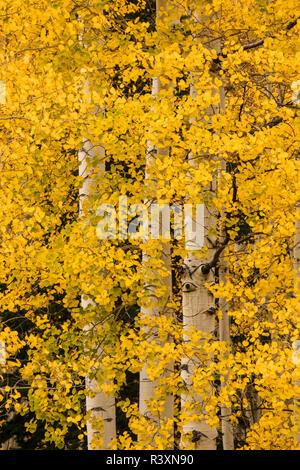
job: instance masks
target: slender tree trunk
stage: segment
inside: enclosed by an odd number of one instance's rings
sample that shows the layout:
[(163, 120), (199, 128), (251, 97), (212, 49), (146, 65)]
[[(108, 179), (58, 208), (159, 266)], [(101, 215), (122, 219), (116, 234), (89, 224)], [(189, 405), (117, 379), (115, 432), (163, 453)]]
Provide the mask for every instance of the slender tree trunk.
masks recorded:
[[(212, 247), (213, 237), (208, 237), (208, 232), (210, 228), (216, 227), (216, 215), (208, 206), (204, 205), (202, 222), (200, 220), (200, 226), (195, 225), (197, 230), (203, 230), (204, 235), (203, 246), (207, 248), (208, 252), (208, 258), (199, 258), (191, 253), (187, 255), (183, 265), (184, 271), (182, 280), (183, 290), (183, 325), (184, 331), (188, 332), (191, 327), (206, 334), (212, 334), (216, 328), (215, 303), (215, 299), (205, 284), (214, 281), (215, 277), (215, 272), (211, 269), (207, 269), (207, 263), (213, 258), (214, 248)], [(191, 433), (196, 450), (216, 450), (216, 440), (218, 433), (216, 429), (211, 428), (203, 418), (202, 420), (193, 421), (183, 426), (184, 433)], [(182, 362), (182, 377), (188, 390), (193, 387), (192, 378), (195, 365), (190, 359), (184, 358)], [(217, 106), (212, 106), (206, 110), (206, 115), (210, 116), (219, 112), (224, 108), (224, 91), (220, 88), (220, 104)], [(204, 408), (205, 400), (195, 394), (193, 396), (185, 395), (182, 396), (182, 406), (185, 407), (188, 401), (196, 402)], [(224, 424), (223, 432), (227, 447), (233, 447), (231, 430), (228, 423)], [(221, 324), (221, 335), (227, 338), (229, 334), (228, 327), (228, 318), (225, 311), (224, 319)], [(191, 94), (194, 98), (197, 94), (197, 70), (192, 78)], [(210, 47), (218, 51), (220, 46), (219, 41), (212, 41)], [(214, 192), (216, 191), (216, 183), (215, 179), (207, 190)], [(202, 249), (201, 245), (197, 247), (195, 240), (191, 240), (191, 249), (193, 245), (198, 249)], [(183, 342), (188, 341), (188, 337), (185, 333), (183, 337)], [(221, 268), (221, 275), (225, 276), (225, 270)], [(213, 89), (212, 94), (217, 93)], [(225, 307), (225, 303), (220, 308)], [(198, 119), (195, 116), (193, 120)]]
[[(167, 274), (162, 281), (159, 274), (152, 271), (145, 275), (145, 288), (151, 301), (151, 305), (146, 305), (142, 306), (141, 311), (144, 316), (157, 317), (161, 314), (169, 315), (173, 312), (167, 305), (172, 296), (171, 250), (170, 249), (170, 243), (166, 241), (160, 241), (158, 246), (157, 251), (162, 262), (162, 267)], [(165, 397), (165, 403), (162, 412), (159, 417), (153, 415), (148, 409), (147, 402), (155, 397), (155, 389), (158, 384), (158, 380), (150, 381), (147, 371), (147, 364), (145, 364), (140, 374), (139, 393), (139, 410), (141, 414), (149, 420), (153, 421), (158, 431), (162, 422), (166, 420), (174, 420), (174, 399), (172, 395)], [(164, 147), (163, 141), (160, 146), (153, 148), (149, 146), (146, 158), (146, 163), (145, 182), (150, 181), (149, 168), (155, 163), (155, 159), (165, 158), (169, 153), (169, 148)], [(167, 8), (168, 0), (156, 0), (156, 17), (159, 21), (163, 16), (167, 20)], [(162, 88), (159, 77), (154, 77), (152, 87), (152, 96), (157, 96)], [(149, 254), (143, 252), (142, 263), (145, 272), (149, 271)], [(164, 222), (154, 222), (161, 233), (163, 239), (163, 235), (170, 227), (164, 227)], [(159, 285), (163, 287), (165, 292), (158, 297), (156, 291)], [(171, 363), (163, 375), (168, 376), (173, 369), (173, 364)], [(159, 341), (154, 331), (154, 336), (150, 337), (150, 340)], [(154, 209), (155, 197), (149, 208), (150, 210)], [(152, 229), (155, 228), (152, 223)], [(173, 444), (168, 447), (172, 448)], [(172, 435), (171, 440), (174, 440)]]
[[(221, 416), (222, 436), (223, 450), (234, 450), (234, 440), (233, 425), (230, 420), (231, 412), (231, 408), (223, 404), (221, 406)], [(227, 343), (229, 347), (231, 346), (230, 325), (230, 320), (228, 314), (229, 307), (228, 302), (225, 298), (219, 298), (219, 310), (223, 313), (219, 321), (219, 340)], [(224, 250), (219, 257), (218, 270), (219, 282), (226, 284), (227, 277), (229, 269), (228, 263), (224, 256)], [(226, 240), (226, 232), (222, 218), (221, 217), (220, 224), (221, 222), (220, 231), (220, 244), (224, 244)], [(225, 96), (224, 87), (220, 86), (220, 110), (224, 112), (225, 110)], [(223, 158), (220, 163), (221, 165), (221, 171), (226, 171), (226, 162)], [(218, 40), (217, 48), (217, 52), (220, 53), (220, 43)], [(225, 379), (225, 385), (226, 383), (226, 377)]]
[[(86, 389), (92, 393), (86, 397), (86, 412), (91, 411), (91, 416), (87, 423), (87, 438), (89, 450), (94, 450), (97, 445), (98, 432), (93, 427), (93, 420), (100, 418), (103, 422), (103, 450), (108, 449), (108, 445), (111, 440), (116, 437), (115, 399), (113, 395), (106, 396), (103, 392), (98, 390), (98, 383), (88, 377), (86, 379)], [(79, 168), (79, 174), (85, 178), (84, 184), (82, 186), (79, 193), (79, 209), (80, 217), (83, 213), (83, 201), (88, 198), (92, 191), (92, 180), (88, 169), (90, 160), (97, 156), (103, 157), (97, 168), (97, 172), (101, 173), (105, 171), (105, 153), (104, 149), (101, 145), (95, 146), (91, 144), (90, 140), (86, 139), (83, 146), (78, 155), (80, 165)], [(84, 309), (93, 304), (92, 299), (81, 296), (81, 304)], [(97, 351), (97, 357), (100, 357), (104, 354), (100, 347)], [(87, 325), (85, 331), (87, 334), (92, 325)], [(90, 172), (93, 170), (91, 166)]]
[[(215, 301), (213, 296), (204, 284), (214, 281), (214, 271), (205, 269), (207, 262), (212, 258), (214, 250), (208, 237), (208, 230), (216, 225), (216, 220), (215, 216), (206, 205), (202, 205), (202, 217), (198, 220), (193, 220), (189, 223), (194, 225), (193, 234), (194, 230), (203, 231), (203, 244), (198, 245), (196, 238), (189, 237), (186, 241), (187, 249), (191, 249), (184, 261), (183, 265), (182, 288), (183, 328), (184, 332), (183, 339), (183, 344), (189, 341), (188, 331), (192, 328), (203, 333), (212, 334), (216, 327), (215, 306)], [(195, 421), (193, 420), (183, 426), (183, 430), (184, 434), (191, 433), (196, 450), (216, 450), (216, 443), (217, 431), (209, 426), (204, 419)], [(190, 359), (186, 357), (182, 359), (182, 371), (181, 375), (187, 390), (192, 390), (193, 386), (192, 379), (195, 368), (194, 358)], [(191, 394), (182, 395), (182, 408), (184, 409), (188, 403), (197, 403), (204, 408), (205, 403), (203, 398), (194, 393)], [(199, 250), (204, 247), (207, 247), (209, 253), (208, 258), (200, 258), (194, 255), (192, 250)], [(192, 87), (191, 94), (193, 95), (197, 92)], [(214, 190), (213, 185), (208, 189)], [(188, 221), (185, 217), (185, 223)]]
[[(205, 285), (205, 283), (214, 281), (214, 274), (212, 270), (206, 271), (205, 266), (207, 259), (202, 259), (192, 256), (188, 256), (184, 262), (184, 272), (182, 280), (183, 290), (183, 328), (187, 333), (191, 327), (204, 333), (211, 334), (215, 329), (214, 298)], [(210, 427), (203, 418), (201, 421), (191, 421), (183, 426), (184, 433), (191, 433), (196, 450), (216, 450), (216, 443), (217, 431)], [(195, 366), (194, 359), (184, 358), (182, 362), (182, 378), (187, 389), (192, 390), (193, 386), (192, 379)], [(200, 405), (204, 405), (204, 400), (195, 393), (191, 395), (187, 394), (182, 396), (182, 407), (186, 407), (187, 402), (195, 403), (196, 402)], [(212, 226), (212, 217), (207, 207), (204, 207), (204, 226), (205, 232), (207, 235), (207, 228)], [(205, 235), (205, 244), (211, 254), (211, 247)], [(183, 343), (189, 341), (188, 333), (183, 335)]]
[[(233, 425), (230, 420), (231, 412), (231, 408), (223, 404), (221, 406), (221, 416), (222, 436), (223, 450), (234, 450), (234, 440)], [(225, 298), (219, 298), (219, 309), (222, 315), (219, 321), (219, 337), (220, 341), (224, 341), (228, 344), (229, 348), (231, 347), (230, 326), (230, 320), (228, 314), (229, 307), (228, 302)], [(224, 256), (224, 251), (220, 256), (218, 272), (219, 278), (219, 282), (226, 284), (226, 281), (229, 269), (228, 264)], [(221, 228), (221, 238), (220, 242), (223, 243), (225, 239), (224, 228)], [(225, 383), (223, 386), (226, 384), (227, 377), (225, 377)]]
[[(293, 252), (293, 267), (296, 272), (294, 280), (295, 290), (295, 294), (297, 297), (297, 292), (299, 292), (300, 282), (300, 225), (299, 212), (297, 218), (295, 225), (294, 249)], [(300, 397), (297, 397), (294, 401), (294, 412), (295, 424), (297, 427), (296, 435), (297, 449), (300, 449)], [(293, 343), (294, 352), (295, 363), (299, 368), (300, 353), (300, 338)], [(300, 380), (296, 380), (295, 386), (300, 388)], [(300, 211), (300, 201), (298, 201), (297, 206), (297, 210)]]

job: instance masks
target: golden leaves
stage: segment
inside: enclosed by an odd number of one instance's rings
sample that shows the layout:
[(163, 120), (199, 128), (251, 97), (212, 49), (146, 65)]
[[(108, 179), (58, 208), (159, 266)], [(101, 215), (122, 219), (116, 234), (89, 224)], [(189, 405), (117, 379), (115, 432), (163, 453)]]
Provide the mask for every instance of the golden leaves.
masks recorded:
[[(18, 369), (29, 390), (29, 407), (46, 425), (46, 438), (62, 448), (68, 426), (74, 424), (82, 431), (85, 419), (80, 409), (84, 376), (96, 376), (103, 391), (117, 394), (127, 381), (126, 373), (138, 374), (147, 363), (148, 377), (159, 380), (155, 397), (148, 405), (153, 415), (160, 416), (166, 394), (197, 393), (207, 399), (203, 410), (192, 399), (174, 418), (180, 430), (192, 418), (206, 417), (211, 426), (218, 426), (221, 405), (232, 406), (231, 420), (238, 423), (249, 401), (245, 393), (250, 383), (259, 395), (263, 412), (259, 421), (248, 428), (246, 449), (293, 448), (294, 427), (285, 425), (287, 413), (291, 420), (291, 402), (298, 392), (292, 385), (297, 373), (293, 364), (291, 343), (297, 339), (299, 328), (299, 294), (293, 286), (292, 252), (296, 214), (295, 205), (300, 196), (298, 150), (299, 119), (294, 118), (298, 110), (292, 102), (292, 82), (298, 78), (297, 25), (287, 33), (284, 27), (299, 14), (297, 0), (243, 1), (188, 2), (194, 13), (190, 18), (186, 15), (187, 2), (181, 2), (183, 20), (175, 28), (165, 24), (162, 31), (153, 31), (153, 18), (145, 17), (144, 2), (102, 2), (106, 14), (100, 12), (98, 2), (75, 4), (70, 0), (54, 2), (0, 1), (1, 34), (1, 84), (5, 84), (5, 101), (1, 95), (0, 138), (0, 222), (1, 340), (6, 345), (7, 362), (3, 371)], [(208, 287), (215, 296), (228, 301), (233, 347), (191, 330), (184, 341), (181, 320), (180, 292), (165, 306), (175, 311), (171, 319), (162, 314), (154, 319), (136, 316), (136, 309), (144, 298), (140, 254), (143, 249), (151, 256), (151, 268), (163, 279), (158, 243), (124, 239), (100, 243), (95, 234), (97, 204), (104, 202), (115, 204), (120, 195), (128, 195), (131, 204), (153, 199), (170, 203), (204, 203), (217, 212), (230, 237), (224, 255), (229, 265), (227, 284), (216, 282)], [(77, 154), (87, 134), (104, 145), (108, 170), (103, 176), (93, 175), (96, 192), (84, 204), (85, 219), (78, 221), (78, 189), (84, 181), (78, 174)], [(112, 446), (126, 449), (151, 448), (151, 436), (155, 435), (155, 446), (165, 448), (172, 443), (171, 422), (160, 421), (160, 428), (140, 417), (136, 404), (127, 399), (121, 405), (130, 422), (130, 429), (142, 437), (138, 443), (125, 431)], [(170, 150), (147, 168), (156, 185), (143, 182), (148, 144)], [(5, 321), (7, 311), (16, 314), (22, 310), (32, 329), (23, 336)], [(17, 387), (5, 386), (1, 391), (8, 410), (15, 403), (16, 412), (25, 413)], [(180, 374), (181, 358), (188, 356), (196, 364), (189, 393)], [(107, 356), (95, 359), (94, 340), (103, 345)], [(180, 240), (172, 244), (173, 255), (182, 258), (184, 250)], [(219, 37), (223, 43), (221, 54), (206, 47)], [(160, 377), (172, 360), (178, 369), (166, 379)], [(160, 77), (162, 89), (152, 97), (152, 78)], [(79, 307), (80, 294), (94, 302), (86, 310)], [(218, 91), (224, 86), (225, 106), (220, 113)], [(21, 363), (17, 356), (24, 346), (28, 351), (27, 363)], [(263, 45), (245, 50), (243, 46), (262, 39)], [(82, 327), (91, 322), (93, 330), (83, 335)], [(68, 320), (61, 320), (59, 311), (68, 310)], [(206, 236), (216, 235), (218, 227), (210, 227)], [(97, 166), (100, 160), (91, 156), (90, 167)], [(150, 341), (145, 329), (161, 341)], [(34, 432), (37, 424), (29, 421), (28, 430)], [(189, 93), (192, 84), (198, 92), (194, 97)], [(210, 16), (195, 21), (196, 13)], [(163, 297), (163, 289), (157, 289), (156, 295)], [(100, 435), (95, 447), (103, 445)], [(215, 15), (222, 3), (222, 15)], [(55, 299), (57, 311), (50, 311)], [(94, 424), (101, 430), (101, 419)], [(227, 164), (221, 169), (220, 158)], [(213, 186), (218, 173), (218, 186)]]

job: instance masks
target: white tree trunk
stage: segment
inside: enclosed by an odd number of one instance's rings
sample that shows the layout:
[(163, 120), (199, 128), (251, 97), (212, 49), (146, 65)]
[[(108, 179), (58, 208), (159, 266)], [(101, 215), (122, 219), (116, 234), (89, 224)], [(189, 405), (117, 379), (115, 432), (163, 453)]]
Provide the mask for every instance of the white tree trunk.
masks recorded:
[[(230, 419), (231, 413), (231, 408), (223, 404), (221, 406), (221, 418), (222, 436), (223, 450), (234, 450), (234, 440), (233, 425)], [(223, 313), (219, 321), (219, 340), (227, 343), (229, 347), (231, 346), (230, 327), (230, 320), (228, 314), (229, 306), (226, 298), (219, 298), (219, 310)], [(224, 250), (220, 256), (218, 266), (219, 282), (226, 284), (229, 268), (228, 264), (224, 256)], [(225, 110), (225, 95), (224, 88), (223, 85), (220, 89), (220, 97), (221, 99), (220, 104), (221, 112)], [(226, 238), (226, 231), (224, 226), (222, 226), (223, 222), (221, 217), (220, 238), (220, 243), (224, 245)], [(221, 163), (221, 171), (226, 171), (226, 163), (222, 158)], [(220, 44), (217, 44), (218, 50), (216, 51), (220, 52)], [(224, 386), (226, 383), (226, 376), (225, 381)]]
[[(90, 380), (88, 376), (86, 379), (86, 387), (95, 396), (87, 396), (86, 401), (86, 412), (92, 411), (90, 419), (87, 423), (87, 438), (89, 450), (95, 450), (93, 441), (97, 442), (98, 432), (93, 427), (93, 420), (99, 418), (103, 421), (103, 433), (102, 437), (103, 441), (103, 450), (108, 449), (108, 445), (112, 439), (116, 437), (115, 399), (113, 395), (108, 396), (98, 389), (98, 383), (94, 380)], [(92, 180), (89, 176), (88, 166), (89, 160), (96, 156), (102, 156), (101, 163), (97, 166), (97, 170), (100, 174), (105, 171), (105, 153), (104, 149), (101, 145), (93, 146), (90, 140), (86, 139), (82, 148), (79, 152), (78, 157), (80, 165), (79, 168), (79, 175), (84, 177), (85, 180), (79, 192), (79, 211), (80, 217), (83, 213), (83, 201), (88, 198), (92, 191)], [(91, 298), (81, 298), (81, 307), (86, 308), (93, 303)], [(100, 347), (97, 351), (97, 357), (101, 359), (103, 352)], [(92, 325), (87, 325), (84, 332), (88, 332)]]
[[(294, 280), (295, 290), (295, 294), (297, 297), (297, 292), (299, 292), (300, 282), (300, 226), (299, 211), (295, 225), (294, 247), (293, 254), (293, 267), (296, 272)], [(300, 397), (297, 397), (294, 401), (294, 412), (295, 424), (297, 427), (296, 435), (297, 449), (300, 449)], [(300, 338), (294, 342), (293, 346), (294, 350), (294, 360), (295, 364), (299, 367), (300, 361)], [(295, 386), (300, 388), (300, 380), (296, 380)], [(297, 208), (298, 212), (300, 209), (300, 201), (298, 201)]]
[[(166, 295), (158, 298), (155, 292), (155, 290), (158, 285), (152, 282), (147, 285), (147, 277), (145, 287), (152, 298), (153, 307), (141, 307), (142, 314), (153, 317), (158, 317), (161, 313), (169, 316), (170, 310), (167, 306), (167, 302), (170, 300), (172, 291), (172, 283), (170, 259), (170, 247), (168, 243), (163, 243), (161, 246), (161, 258), (163, 261), (163, 266), (168, 272), (168, 274), (163, 281), (166, 288)], [(160, 425), (166, 418), (173, 420), (173, 396), (167, 396), (165, 399), (165, 403), (163, 411), (160, 415), (159, 419), (151, 414), (147, 405), (147, 401), (155, 397), (154, 391), (158, 384), (159, 379), (154, 381), (150, 380), (147, 371), (147, 362), (143, 368), (140, 374), (139, 399), (139, 410), (141, 414), (154, 422), (159, 431)], [(168, 376), (173, 368), (173, 364), (169, 363), (168, 370), (164, 371), (164, 376)], [(146, 267), (148, 259), (147, 255), (143, 254), (142, 264)], [(149, 338), (149, 341), (153, 341), (160, 342), (154, 332), (154, 335)]]
[[(143, 306), (141, 309), (142, 314), (147, 316), (156, 317), (162, 314), (169, 315), (173, 313), (166, 304), (171, 300), (172, 294), (172, 280), (170, 243), (165, 241), (161, 241), (158, 248), (162, 262), (162, 267), (166, 270), (167, 274), (159, 283), (164, 285), (166, 293), (158, 298), (156, 291), (158, 284), (155, 280), (156, 275), (152, 271), (147, 281), (147, 273), (145, 277), (145, 288), (152, 298), (152, 306)], [(158, 431), (161, 423), (165, 420), (173, 420), (174, 416), (174, 399), (172, 395), (165, 397), (165, 402), (163, 410), (158, 419), (148, 409), (147, 402), (155, 397), (154, 391), (158, 384), (159, 379), (155, 381), (151, 381), (147, 373), (147, 364), (145, 364), (140, 374), (139, 401), (139, 410), (142, 415), (154, 422)], [(163, 142), (159, 148), (153, 148), (149, 147), (146, 157), (146, 168), (145, 177), (146, 185), (150, 178), (148, 170), (153, 163), (155, 164), (155, 159), (164, 158), (169, 154), (169, 149), (163, 147)], [(161, 13), (167, 16), (167, 6), (168, 0), (156, 0), (156, 16), (159, 20)], [(159, 77), (154, 77), (152, 87), (152, 95), (155, 97), (162, 88)], [(147, 254), (143, 253), (142, 265), (146, 273), (149, 259)], [(162, 235), (168, 231), (169, 227), (165, 227), (159, 222), (157, 227)], [(169, 363), (168, 370), (165, 370), (164, 376), (168, 376), (173, 369), (173, 364)], [(155, 335), (148, 340), (154, 340), (158, 343), (158, 339)], [(154, 205), (150, 204), (150, 211)]]
[[(214, 297), (205, 286), (205, 282), (212, 282), (214, 279), (214, 274), (211, 269), (208, 273), (204, 270), (208, 259), (199, 259), (198, 257), (188, 256), (184, 262), (184, 273), (182, 278), (183, 292), (183, 327), (186, 332), (192, 327), (201, 332), (210, 334), (214, 331), (216, 326), (214, 310)], [(204, 419), (196, 421), (191, 421), (183, 426), (184, 433), (192, 433), (195, 450), (216, 450), (216, 443), (217, 431), (209, 426)], [(195, 358), (191, 359), (186, 357), (182, 361), (182, 371), (181, 375), (185, 385), (188, 390), (193, 389), (192, 379), (195, 366)], [(185, 407), (188, 401), (204, 406), (204, 400), (195, 393), (182, 395), (182, 406)], [(205, 208), (204, 223), (204, 227), (207, 235), (207, 228), (211, 226), (211, 216), (207, 208)], [(184, 333), (183, 342), (189, 341), (189, 336)], [(205, 244), (210, 248), (206, 238)]]
[[(231, 408), (223, 404), (221, 406), (221, 418), (222, 434), (223, 450), (234, 450), (234, 442), (233, 425), (230, 419), (231, 413)], [(219, 298), (219, 309), (222, 313), (222, 316), (219, 320), (219, 340), (227, 343), (229, 347), (231, 346), (230, 327), (230, 322), (228, 314), (229, 307), (228, 302), (225, 298)], [(221, 254), (219, 262), (219, 280), (226, 284), (226, 280), (228, 273), (228, 264), (224, 258), (223, 254)], [(221, 242), (224, 242), (224, 235), (221, 239)], [(225, 382), (223, 386), (226, 384), (226, 376), (225, 378)]]
[[(160, 286), (163, 282), (165, 289), (165, 295), (158, 297), (156, 291), (158, 284), (155, 272), (150, 272), (148, 276), (145, 273), (145, 289), (151, 297), (152, 301), (152, 306), (143, 306), (141, 309), (142, 314), (153, 317), (157, 317), (161, 314), (170, 315), (170, 310), (166, 303), (171, 300), (172, 294), (172, 285), (171, 262), (170, 243), (161, 241), (157, 249), (159, 251), (162, 262), (162, 267), (167, 271), (167, 276), (159, 282)], [(139, 389), (139, 410), (142, 415), (151, 420), (156, 424), (157, 430), (165, 419), (173, 420), (173, 413), (174, 401), (171, 395), (166, 397), (163, 411), (160, 415), (159, 422), (157, 417), (153, 416), (149, 410), (147, 404), (148, 401), (155, 397), (154, 391), (158, 384), (159, 379), (155, 381), (151, 381), (147, 373), (147, 364), (145, 364), (140, 374)], [(149, 177), (147, 170), (153, 159), (152, 154), (154, 149), (149, 148), (146, 159), (146, 172), (145, 176), (146, 182)], [(143, 270), (147, 271), (149, 264), (149, 258), (147, 254), (143, 252), (142, 261)], [(155, 149), (155, 158), (160, 158), (160, 156), (164, 156), (168, 153), (168, 149)], [(160, 89), (160, 84), (157, 78), (153, 80), (153, 95), (156, 95)], [(173, 364), (171, 362), (164, 375), (169, 375), (173, 368)], [(162, 234), (169, 228), (159, 223), (159, 228)], [(149, 338), (149, 341), (155, 340), (157, 343), (159, 339), (155, 335)], [(145, 237), (146, 241), (149, 234)], [(150, 209), (153, 207), (150, 203)]]
[[(216, 327), (215, 304), (215, 300), (213, 296), (204, 284), (214, 281), (215, 275), (212, 269), (207, 270), (206, 264), (212, 259), (214, 252), (212, 245), (215, 241), (211, 235), (208, 239), (208, 229), (216, 227), (216, 214), (204, 204), (204, 213), (202, 222), (195, 229), (204, 231), (204, 241), (203, 246), (207, 247), (209, 253), (208, 258), (202, 259), (191, 254), (187, 255), (183, 265), (184, 273), (182, 278), (183, 310), (183, 327), (186, 332), (192, 327), (201, 332), (209, 334), (213, 333)], [(216, 440), (218, 433), (216, 429), (209, 427), (204, 418), (201, 420), (193, 421), (183, 426), (184, 433), (192, 433), (195, 450), (216, 450)], [(193, 387), (192, 378), (195, 367), (194, 361), (184, 357), (182, 364), (182, 371), (181, 375), (188, 390)], [(220, 88), (220, 104), (217, 106), (211, 106), (206, 111), (206, 115), (210, 116), (219, 112), (224, 108), (224, 91)], [(187, 401), (196, 402), (201, 405), (204, 411), (205, 400), (194, 393), (192, 396), (186, 395), (182, 395), (182, 406), (185, 407)], [(191, 94), (194, 98), (197, 94), (197, 69), (192, 76)], [(210, 47), (218, 51), (220, 46), (219, 41), (212, 41)], [(202, 248), (201, 246), (197, 246), (196, 240), (190, 240), (187, 246)], [(216, 192), (216, 184), (214, 180), (208, 190)], [(225, 318), (222, 328), (222, 334), (225, 332), (226, 322)], [(188, 337), (185, 333), (183, 337), (183, 342), (188, 341)], [(192, 155), (190, 155), (191, 165), (196, 165), (195, 160), (191, 160)], [(211, 90), (214, 96), (217, 90)], [(199, 118), (195, 116), (192, 121)], [(226, 428), (226, 436), (228, 435)]]

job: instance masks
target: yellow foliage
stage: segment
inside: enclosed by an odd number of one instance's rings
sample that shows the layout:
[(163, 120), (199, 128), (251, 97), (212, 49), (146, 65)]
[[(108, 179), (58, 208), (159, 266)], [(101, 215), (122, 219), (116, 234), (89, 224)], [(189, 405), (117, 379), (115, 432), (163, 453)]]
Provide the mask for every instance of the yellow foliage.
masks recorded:
[[(295, 83), (299, 76), (299, 3), (295, 0), (195, 1), (176, 2), (178, 10), (170, 8), (168, 21), (155, 21), (144, 0), (93, 1), (0, 0), (1, 83), (0, 116), (0, 345), (5, 344), (5, 362), (0, 368), (1, 406), (20, 414), (32, 411), (36, 417), (27, 423), (27, 432), (35, 432), (38, 420), (45, 424), (45, 445), (50, 442), (63, 449), (69, 426), (77, 426), (82, 440), (87, 417), (81, 403), (90, 392), (83, 386), (85, 377), (95, 378), (103, 392), (114, 395), (131, 431), (122, 431), (111, 444), (112, 449), (165, 449), (182, 445), (193, 448), (192, 437), (182, 431), (187, 422), (205, 420), (212, 427), (221, 429), (220, 411), (224, 405), (231, 409), (231, 420), (238, 431), (243, 418), (247, 420), (244, 437), (237, 432), (238, 449), (295, 449), (298, 422), (294, 415), (294, 404), (299, 396), (299, 361), (293, 361), (293, 342), (299, 339), (300, 316), (299, 287), (293, 257), (297, 203), (300, 199), (299, 128), (299, 103), (295, 102)], [(145, 277), (154, 285), (157, 299), (163, 299), (167, 290), (159, 240), (97, 239), (98, 207), (103, 202), (116, 206), (120, 196), (126, 195), (130, 205), (157, 200), (169, 204), (204, 204), (217, 214), (217, 227), (208, 227), (212, 245), (219, 248), (221, 224), (229, 237), (221, 252), (229, 266), (226, 284), (215, 280), (207, 286), (215, 298), (228, 301), (232, 344), (223, 343), (216, 334), (206, 335), (198, 330), (183, 331), (180, 280), (177, 269), (186, 254), (184, 240), (170, 240), (175, 283), (173, 297), (160, 307), (158, 316), (136, 314), (141, 305), (153, 310), (154, 300), (144, 288)], [(109, 170), (103, 174), (93, 171), (91, 195), (83, 203), (83, 217), (78, 217), (78, 193), (85, 180), (78, 172), (78, 152), (85, 137), (104, 146)], [(121, 399), (130, 374), (139, 374), (145, 367), (156, 388), (148, 407), (157, 420), (142, 417), (133, 398)], [(185, 406), (175, 408), (173, 421), (161, 416), (167, 396), (188, 396)], [(184, 357), (194, 364), (189, 390), (180, 374)], [(145, 179), (146, 159), (151, 145), (167, 151), (150, 161)], [(92, 444), (95, 449), (103, 447), (102, 420), (93, 422), (99, 433)], [(253, 420), (247, 418), (251, 406), (250, 392), (255, 395), (259, 411)], [(152, 79), (159, 76), (163, 89), (152, 95)], [(217, 112), (221, 88), (225, 95), (225, 108)], [(141, 253), (148, 254), (147, 274), (142, 270)], [(19, 374), (20, 380), (7, 384), (6, 380), (10, 373)], [(182, 442), (173, 436), (173, 423), (182, 433)], [(100, 164), (99, 155), (89, 162), (91, 169)], [(216, 303), (216, 331), (222, 315)], [(94, 344), (100, 344), (104, 355), (97, 357)], [(213, 44), (220, 39), (223, 47), (219, 54)], [(164, 374), (171, 362), (175, 366), (168, 376)], [(90, 305), (82, 309), (80, 297)], [(190, 94), (191, 84), (197, 92), (195, 97)], [(171, 24), (177, 14), (182, 21)], [(25, 388), (26, 404), (21, 400)], [(207, 258), (208, 248), (200, 254)]]

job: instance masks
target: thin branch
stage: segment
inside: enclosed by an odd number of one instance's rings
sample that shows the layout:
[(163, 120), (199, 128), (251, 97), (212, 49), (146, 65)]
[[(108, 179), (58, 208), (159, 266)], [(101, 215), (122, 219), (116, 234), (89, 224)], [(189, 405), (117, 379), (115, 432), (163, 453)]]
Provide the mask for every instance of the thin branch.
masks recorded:
[[(229, 55), (225, 54), (221, 51), (222, 52), (218, 53), (217, 58), (212, 60), (212, 71), (216, 72), (217, 70), (221, 68), (221, 62), (222, 64), (221, 58), (225, 60), (228, 56)], [(260, 46), (264, 45), (265, 39), (267, 38), (263, 38), (263, 39), (258, 40), (248, 44), (244, 45), (243, 48), (244, 51), (251, 50)], [(297, 17), (296, 19), (292, 21), (286, 26), (285, 31), (290, 31), (297, 23), (300, 17)]]
[[(243, 50), (249, 50), (260, 46), (263, 45), (266, 38), (259, 40), (249, 44), (243, 46)], [(295, 25), (296, 27), (297, 22), (300, 17), (297, 18), (289, 23), (286, 27), (285, 30), (287, 31), (291, 30)]]
[(249, 50), (260, 46), (264, 44), (265, 39), (262, 39), (257, 41), (243, 46), (243, 50)]
[[(249, 134), (252, 135), (261, 130), (274, 127), (279, 124), (283, 122), (283, 118), (281, 117), (275, 117), (277, 118), (273, 118), (272, 120), (258, 128), (253, 129), (249, 131)], [(247, 133), (244, 134), (247, 135)]]

